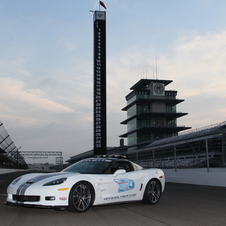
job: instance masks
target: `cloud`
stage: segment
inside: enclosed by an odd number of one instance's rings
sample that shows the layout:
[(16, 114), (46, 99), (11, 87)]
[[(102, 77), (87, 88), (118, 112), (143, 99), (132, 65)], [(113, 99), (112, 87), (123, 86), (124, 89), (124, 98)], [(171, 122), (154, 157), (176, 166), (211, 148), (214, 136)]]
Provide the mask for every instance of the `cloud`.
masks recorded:
[[(167, 53), (158, 57), (158, 73), (157, 78), (173, 80), (173, 82), (166, 88), (170, 90), (177, 90), (178, 94), (177, 98), (182, 99), (186, 101), (178, 105), (178, 111), (187, 112), (189, 115), (178, 119), (178, 125), (182, 125), (195, 127), (199, 126), (201, 127), (220, 122), (225, 121), (225, 108), (224, 104), (226, 97), (225, 89), (226, 85), (226, 69), (225, 65), (226, 59), (226, 31), (222, 31), (218, 33), (208, 33), (204, 35), (200, 35), (193, 32), (189, 32), (178, 38), (170, 47)], [(128, 89), (140, 79), (145, 78), (156, 78), (155, 69), (153, 65), (155, 62), (155, 57), (152, 53), (152, 49), (141, 50), (137, 48), (132, 48), (123, 54), (115, 56), (110, 58), (108, 64), (108, 95), (109, 111), (116, 113), (126, 105), (125, 96), (131, 91)], [(126, 112), (117, 115), (122, 122), (126, 117)]]
[(173, 54), (172, 56), (165, 56), (161, 58), (161, 62), (165, 68), (162, 72), (168, 76), (173, 76), (175, 86), (180, 86), (180, 91), (185, 97), (197, 95), (201, 93), (205, 93), (207, 95), (218, 95), (225, 96), (224, 88), (226, 84), (226, 70), (225, 66), (226, 58), (226, 31), (222, 31), (221, 33), (209, 33), (205, 35), (201, 36), (201, 35), (194, 36), (194, 34), (180, 39), (176, 43)]
[(76, 51), (74, 50), (78, 49), (78, 43), (74, 41), (67, 40), (65, 37), (61, 37), (60, 39), (59, 37), (58, 43), (64, 47), (67, 51)]
[(4, 124), (7, 131), (16, 145), (21, 146), (24, 151), (40, 150), (47, 151), (63, 151), (65, 161), (66, 160), (77, 152), (86, 151), (92, 147), (92, 142), (87, 142), (87, 139), (92, 141), (92, 130), (89, 129), (92, 125), (92, 112), (77, 108), (77, 109), (70, 108), (62, 104), (52, 101), (44, 91), (40, 89), (28, 89), (27, 85), (28, 84), (22, 81), (10, 78), (0, 78), (0, 83), (1, 97), (0, 102), (1, 116), (1, 120)]
[(223, 113), (225, 108), (224, 104), (226, 97), (225, 89), (226, 85), (226, 70), (225, 66), (226, 58), (226, 31), (222, 31), (219, 33), (208, 33), (205, 35), (195, 35), (194, 33), (180, 39), (175, 43), (175, 47), (171, 56), (167, 55), (160, 59), (161, 71), (161, 76), (167, 75), (166, 78), (170, 78), (175, 81), (168, 87), (172, 87), (176, 90), (178, 90), (178, 97), (184, 99), (185, 97), (185, 102), (181, 105), (177, 105), (181, 110), (189, 113), (190, 114), (179, 120), (185, 122), (187, 126), (206, 126), (210, 124), (225, 121), (225, 115)]
[(42, 116), (47, 119), (50, 114), (72, 113), (74, 110), (68, 107), (50, 100), (47, 96), (42, 90), (38, 89), (29, 90), (26, 86), (26, 83), (21, 81), (10, 78), (0, 78), (1, 102), (0, 100), (1, 109), (5, 109), (4, 110), (3, 114), (8, 117), (17, 121), (19, 118), (26, 124), (35, 124), (42, 120)]

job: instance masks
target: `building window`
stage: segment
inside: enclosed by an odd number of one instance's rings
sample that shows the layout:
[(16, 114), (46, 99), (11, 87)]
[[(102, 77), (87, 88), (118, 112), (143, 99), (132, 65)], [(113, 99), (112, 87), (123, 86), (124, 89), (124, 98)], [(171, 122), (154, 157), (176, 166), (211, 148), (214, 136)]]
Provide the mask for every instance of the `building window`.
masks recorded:
[(129, 118), (137, 114), (136, 112), (137, 110), (136, 109), (136, 105), (134, 105), (128, 109), (127, 112), (127, 118)]
[(155, 123), (154, 121), (155, 125), (156, 126), (163, 126), (164, 124), (164, 118), (160, 116), (159, 117), (155, 117)]
[(148, 104), (144, 104), (142, 105), (138, 105), (137, 108), (137, 113), (149, 112), (149, 105)]
[(128, 137), (128, 146), (132, 145), (137, 144), (137, 133), (133, 133), (133, 134), (128, 135), (127, 139)]
[(127, 123), (127, 131), (129, 132), (138, 128), (136, 127), (138, 126), (136, 122), (136, 119), (134, 119), (130, 121)]
[(137, 136), (137, 143), (140, 143), (150, 140), (150, 134), (148, 133), (139, 133)]
[(166, 111), (169, 112), (176, 113), (176, 106), (174, 105), (167, 105), (166, 107)]

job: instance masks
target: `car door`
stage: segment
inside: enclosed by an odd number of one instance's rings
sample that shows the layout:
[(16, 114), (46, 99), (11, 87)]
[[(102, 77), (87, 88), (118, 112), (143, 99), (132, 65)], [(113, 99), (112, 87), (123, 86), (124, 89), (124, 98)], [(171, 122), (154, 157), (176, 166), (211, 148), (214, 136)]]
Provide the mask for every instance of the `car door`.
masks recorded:
[(103, 192), (102, 195), (103, 200), (108, 203), (134, 200), (138, 200), (139, 199), (138, 195), (139, 191), (141, 188), (141, 182), (142, 180), (141, 175), (139, 171), (134, 171), (130, 163), (128, 162), (123, 162), (117, 161), (112, 167), (111, 174), (109, 174), (105, 175), (105, 179), (104, 180), (106, 188)]

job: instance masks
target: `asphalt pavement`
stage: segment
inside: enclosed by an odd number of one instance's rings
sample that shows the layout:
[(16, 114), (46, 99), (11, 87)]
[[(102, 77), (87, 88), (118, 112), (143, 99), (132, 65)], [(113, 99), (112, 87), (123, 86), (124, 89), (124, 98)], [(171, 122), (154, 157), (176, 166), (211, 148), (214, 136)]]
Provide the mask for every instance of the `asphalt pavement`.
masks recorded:
[(226, 226), (226, 188), (222, 187), (216, 187), (193, 185), (170, 183), (166, 183), (166, 188), (159, 202), (155, 205), (146, 205), (139, 203), (133, 203), (114, 205), (92, 207), (86, 212), (81, 214), (77, 213), (73, 213), (66, 211), (55, 211), (51, 209), (24, 208), (20, 207), (5, 206), (4, 203), (6, 196), (6, 187), (13, 179), (24, 172), (14, 173), (0, 175), (0, 222), (1, 226), (58, 226), (69, 226), (73, 225), (86, 226), (114, 226), (118, 225), (123, 226), (203, 226)]

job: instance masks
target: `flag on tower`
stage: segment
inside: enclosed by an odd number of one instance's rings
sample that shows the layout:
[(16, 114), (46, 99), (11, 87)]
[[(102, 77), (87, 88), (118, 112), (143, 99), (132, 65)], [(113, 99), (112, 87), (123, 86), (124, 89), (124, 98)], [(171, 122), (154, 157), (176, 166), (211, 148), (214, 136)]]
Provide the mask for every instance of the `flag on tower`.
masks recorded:
[(107, 9), (105, 5), (102, 1), (99, 1), (99, 4), (106, 9)]

